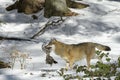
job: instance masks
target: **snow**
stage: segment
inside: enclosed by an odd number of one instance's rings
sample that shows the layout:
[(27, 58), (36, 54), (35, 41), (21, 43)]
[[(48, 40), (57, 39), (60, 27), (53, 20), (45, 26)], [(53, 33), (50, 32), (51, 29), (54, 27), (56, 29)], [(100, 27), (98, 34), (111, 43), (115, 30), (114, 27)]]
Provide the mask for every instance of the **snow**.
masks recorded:
[[(120, 6), (120, 5), (119, 1), (115, 0), (82, 0), (84, 1), (79, 1), (85, 3), (86, 3), (90, 5), (90, 7), (83, 9), (71, 9), (71, 10), (80, 14), (81, 15), (66, 18), (65, 22), (60, 25), (49, 28), (45, 33), (38, 37), (37, 38), (38, 43), (26, 41), (21, 41), (23, 42), (17, 41), (5, 41), (1, 42), (0, 49), (0, 59), (3, 60), (9, 61), (9, 57), (10, 51), (11, 53), (13, 49), (16, 49), (22, 52), (26, 52), (31, 55), (29, 56), (33, 59), (27, 59), (27, 63), (26, 69), (22, 70), (20, 69), (20, 65), (19, 61), (16, 62), (13, 70), (11, 69), (1, 69), (0, 72), (0, 80), (63, 80), (63, 78), (59, 76), (57, 72), (56, 71), (60, 69), (65, 67), (65, 62), (62, 58), (58, 56), (53, 52), (51, 52), (51, 56), (53, 56), (58, 62), (58, 64), (53, 64), (55, 65), (51, 66), (45, 63), (45, 58), (46, 56), (44, 52), (42, 51), (41, 46), (44, 42), (48, 42), (51, 38), (55, 38), (58, 40), (68, 44), (76, 44), (82, 42), (95, 42), (110, 46), (112, 50), (110, 52), (110, 58), (111, 56), (113, 60), (116, 60), (120, 55), (120, 44), (119, 46), (120, 40), (120, 8), (117, 6)], [(5, 36), (14, 37), (29, 38), (38, 31), (39, 28), (45, 24), (48, 20), (42, 16), (40, 16), (38, 20), (34, 20), (29, 16), (31, 15), (26, 15), (22, 13), (17, 13), (17, 11), (15, 10), (8, 12), (5, 10), (6, 6), (7, 6), (13, 3), (13, 1), (11, 0), (0, 0), (0, 20), (4, 21), (7, 24), (1, 24), (0, 29), (0, 35)], [(82, 65), (86, 64), (86, 60), (82, 60), (78, 62), (75, 63), (81, 65)], [(46, 70), (55, 70), (48, 72), (44, 70)], [(41, 12), (36, 14), (38, 15), (42, 14)], [(92, 60), (91, 62), (93, 63), (96, 61)], [(74, 70), (69, 72), (74, 73)], [(44, 76), (45, 73), (45, 78)]]

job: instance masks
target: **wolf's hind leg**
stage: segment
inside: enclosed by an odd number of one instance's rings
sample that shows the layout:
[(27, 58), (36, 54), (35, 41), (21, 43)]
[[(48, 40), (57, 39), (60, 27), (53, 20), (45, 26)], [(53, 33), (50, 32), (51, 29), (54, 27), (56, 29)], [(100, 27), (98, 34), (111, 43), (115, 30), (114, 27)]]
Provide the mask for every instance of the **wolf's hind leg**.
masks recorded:
[(88, 71), (90, 67), (90, 62), (92, 58), (95, 54), (95, 49), (93, 49), (90, 51), (90, 54), (87, 54), (86, 58), (87, 62)]
[(87, 68), (89, 71), (90, 66), (90, 62), (91, 58), (88, 56), (86, 58), (87, 64)]

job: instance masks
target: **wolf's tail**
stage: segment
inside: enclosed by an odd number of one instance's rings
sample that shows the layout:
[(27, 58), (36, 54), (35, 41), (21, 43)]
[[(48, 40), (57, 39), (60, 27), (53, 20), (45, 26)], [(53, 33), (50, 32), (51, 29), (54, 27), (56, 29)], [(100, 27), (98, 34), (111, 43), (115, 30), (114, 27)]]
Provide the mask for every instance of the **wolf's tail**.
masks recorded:
[(111, 51), (111, 48), (108, 46), (103, 45), (101, 44), (95, 43), (95, 47), (100, 50), (107, 51)]

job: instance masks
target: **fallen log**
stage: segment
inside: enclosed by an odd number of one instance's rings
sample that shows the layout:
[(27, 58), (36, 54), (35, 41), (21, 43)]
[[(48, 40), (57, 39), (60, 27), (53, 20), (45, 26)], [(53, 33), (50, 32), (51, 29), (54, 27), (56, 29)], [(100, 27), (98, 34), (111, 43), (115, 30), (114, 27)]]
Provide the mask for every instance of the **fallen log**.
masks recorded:
[(16, 37), (10, 37), (0, 36), (0, 40), (9, 40), (22, 41), (30, 41), (37, 42), (31, 39), (22, 38)]

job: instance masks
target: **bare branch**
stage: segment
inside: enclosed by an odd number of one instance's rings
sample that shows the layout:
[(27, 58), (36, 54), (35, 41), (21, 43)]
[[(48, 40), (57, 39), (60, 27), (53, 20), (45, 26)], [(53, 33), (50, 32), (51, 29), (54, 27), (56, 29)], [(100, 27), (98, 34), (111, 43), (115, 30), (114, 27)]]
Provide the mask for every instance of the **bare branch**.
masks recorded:
[(61, 24), (60, 22), (64, 22), (66, 20), (61, 17), (59, 20), (55, 21), (51, 21), (49, 20), (38, 32), (31, 37), (31, 39), (33, 39), (39, 35), (41, 35), (45, 32), (46, 28), (48, 28), (50, 26), (55, 26)]

